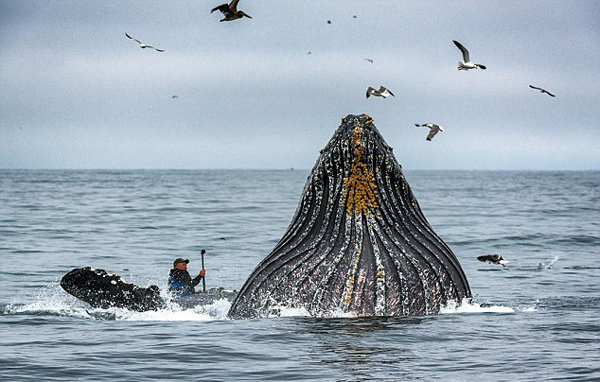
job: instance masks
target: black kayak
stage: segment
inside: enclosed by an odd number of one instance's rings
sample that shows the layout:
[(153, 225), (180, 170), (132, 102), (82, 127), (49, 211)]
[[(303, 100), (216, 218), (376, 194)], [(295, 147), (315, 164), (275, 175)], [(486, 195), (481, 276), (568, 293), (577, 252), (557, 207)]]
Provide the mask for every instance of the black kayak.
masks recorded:
[[(88, 267), (74, 269), (63, 276), (60, 285), (66, 292), (83, 301), (89, 303), (92, 307), (106, 309), (112, 307), (124, 308), (140, 312), (161, 309), (167, 306), (166, 302), (160, 295), (160, 287), (153, 285), (145, 288), (123, 281), (119, 274), (108, 274), (105, 270)], [(209, 304), (222, 299), (233, 301), (237, 293), (236, 291), (229, 291), (220, 287), (187, 296), (172, 299), (186, 309)]]
[(200, 292), (190, 295), (182, 296), (178, 298), (174, 298), (173, 300), (186, 309), (193, 308), (200, 305), (208, 305), (220, 300), (225, 299), (231, 302), (233, 301), (237, 294), (237, 291), (233, 290), (234, 291), (226, 290), (220, 286), (215, 288), (211, 288), (204, 292)]

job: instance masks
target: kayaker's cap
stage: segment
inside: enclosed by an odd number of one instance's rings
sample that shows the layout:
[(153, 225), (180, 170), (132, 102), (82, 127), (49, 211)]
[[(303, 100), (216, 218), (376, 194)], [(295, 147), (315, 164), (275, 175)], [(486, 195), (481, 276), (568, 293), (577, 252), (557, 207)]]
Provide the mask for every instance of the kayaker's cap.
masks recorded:
[(181, 262), (188, 264), (189, 262), (189, 260), (188, 259), (178, 258), (174, 261), (173, 265), (174, 267), (179, 263), (183, 263)]

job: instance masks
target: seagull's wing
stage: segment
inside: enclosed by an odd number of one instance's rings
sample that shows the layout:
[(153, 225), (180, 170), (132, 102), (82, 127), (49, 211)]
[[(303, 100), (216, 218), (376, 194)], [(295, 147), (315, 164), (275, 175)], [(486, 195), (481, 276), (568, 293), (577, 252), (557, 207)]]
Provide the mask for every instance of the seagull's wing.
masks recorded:
[(154, 49), (159, 52), (163, 52), (166, 50), (162, 49), (154, 48)]
[(243, 17), (244, 16), (252, 19), (252, 17), (242, 11), (239, 11), (240, 15), (241, 13)]
[(239, 2), (239, 0), (233, 0), (229, 5), (229, 9), (234, 13), (238, 12), (237, 11), (237, 6)]
[(461, 50), (463, 57), (464, 62), (470, 62), (469, 52), (462, 44), (457, 41), (453, 40), (454, 44)]
[(394, 95), (390, 90), (383, 86), (380, 86), (379, 90), (378, 91), (378, 92), (383, 94), (383, 93), (387, 91), (390, 95), (394, 96)]
[(432, 128), (427, 136), (426, 140), (432, 140), (435, 135), (437, 134), (438, 130)]
[(544, 89), (537, 87), (530, 85), (529, 86), (530, 88), (541, 91)]
[(544, 92), (550, 96), (553, 97), (555, 97), (555, 95), (545, 90), (542, 92)]
[(417, 127), (425, 127), (419, 124), (413, 124)]
[(138, 40), (132, 37), (126, 33), (125, 34), (128, 38), (133, 40), (137, 42), (138, 44), (142, 45), (141, 41)]
[(376, 90), (372, 87), (368, 87), (366, 91), (366, 98), (369, 98), (371, 94), (371, 92), (375, 91)]

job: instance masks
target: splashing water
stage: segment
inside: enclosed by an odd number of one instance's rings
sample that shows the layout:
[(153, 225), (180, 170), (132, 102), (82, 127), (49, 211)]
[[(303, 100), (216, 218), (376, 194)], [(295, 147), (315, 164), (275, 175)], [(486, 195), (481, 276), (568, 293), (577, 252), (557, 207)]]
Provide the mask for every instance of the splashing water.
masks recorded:
[(539, 263), (538, 268), (539, 269), (551, 269), (555, 263), (559, 260), (560, 256), (557, 255), (547, 263)]
[[(168, 294), (163, 296), (167, 302), (166, 308), (155, 311), (138, 312), (122, 308), (92, 308), (88, 305), (64, 292), (55, 284), (51, 284), (39, 291), (36, 296), (37, 301), (27, 304), (8, 304), (3, 310), (3, 314), (50, 316), (62, 316), (83, 319), (118, 321), (204, 321), (229, 320), (227, 314), (231, 306), (231, 301), (224, 299), (218, 300), (210, 304), (197, 306), (190, 309), (185, 309), (170, 299)], [(465, 299), (459, 304), (451, 300), (441, 307), (440, 314), (504, 313), (508, 314), (517, 312), (514, 308), (498, 305), (481, 304)], [(273, 309), (268, 318), (281, 317), (309, 317), (312, 315), (304, 308), (293, 308), (286, 306), (278, 306)], [(327, 317), (334, 318), (353, 318), (357, 315), (340, 310), (328, 312)], [(537, 306), (529, 306), (516, 309), (521, 312), (531, 313), (538, 310)], [(550, 264), (555, 263), (560, 257), (556, 256)]]
[(512, 308), (503, 306), (487, 305), (482, 305), (478, 303), (472, 302), (467, 301), (469, 300), (463, 300), (462, 304), (458, 304), (454, 301), (450, 301), (440, 309), (440, 314), (446, 314), (469, 313), (513, 313), (516, 311)]
[(42, 289), (35, 296), (36, 302), (25, 304), (16, 303), (5, 305), (2, 314), (30, 315), (43, 316), (61, 316), (85, 319), (134, 321), (201, 321), (226, 320), (228, 311), (232, 303), (225, 299), (218, 300), (206, 305), (200, 305), (192, 309), (185, 309), (170, 299), (168, 295), (163, 296), (167, 302), (166, 308), (155, 311), (138, 312), (122, 308), (92, 308), (87, 304), (65, 293), (57, 284), (53, 283)]

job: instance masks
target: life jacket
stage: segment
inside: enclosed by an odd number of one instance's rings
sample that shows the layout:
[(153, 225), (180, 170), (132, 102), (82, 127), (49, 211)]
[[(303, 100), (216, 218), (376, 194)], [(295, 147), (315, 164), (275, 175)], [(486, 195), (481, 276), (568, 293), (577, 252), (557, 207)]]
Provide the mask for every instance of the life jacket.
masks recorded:
[(194, 294), (193, 286), (187, 285), (181, 278), (181, 271), (175, 269), (171, 269), (168, 282), (169, 288), (168, 288), (170, 293), (176, 296), (185, 296)]

